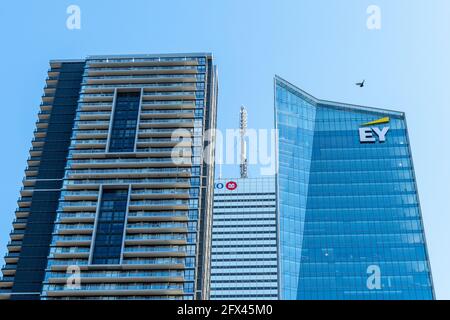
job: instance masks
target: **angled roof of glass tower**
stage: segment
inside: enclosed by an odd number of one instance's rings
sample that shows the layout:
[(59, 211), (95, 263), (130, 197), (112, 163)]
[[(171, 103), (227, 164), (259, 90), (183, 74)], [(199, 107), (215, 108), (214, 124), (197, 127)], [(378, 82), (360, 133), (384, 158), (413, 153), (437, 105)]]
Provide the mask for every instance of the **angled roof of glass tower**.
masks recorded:
[(278, 130), (277, 217), (278, 228), (279, 294), (280, 299), (346, 299), (350, 300), (433, 299), (434, 293), (420, 206), (404, 112), (393, 111), (319, 100), (279, 77), (275, 77), (275, 125)]

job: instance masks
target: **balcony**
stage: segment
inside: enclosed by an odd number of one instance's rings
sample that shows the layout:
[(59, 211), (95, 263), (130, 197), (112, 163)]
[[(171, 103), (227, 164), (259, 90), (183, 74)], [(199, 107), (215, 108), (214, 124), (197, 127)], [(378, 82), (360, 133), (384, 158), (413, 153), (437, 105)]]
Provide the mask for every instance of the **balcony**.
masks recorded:
[(144, 96), (143, 94), (142, 99), (143, 101), (150, 100), (170, 100), (176, 97), (178, 99), (183, 99), (192, 100), (196, 99), (196, 92), (194, 91), (180, 91), (178, 92), (144, 92)]
[(15, 210), (15, 214), (16, 218), (27, 218), (29, 215), (30, 208), (18, 208)]
[(31, 205), (32, 197), (30, 197), (24, 196), (26, 197), (22, 197), (18, 200), (18, 204), (19, 208), (28, 207)]
[(26, 227), (27, 223), (27, 218), (17, 218), (13, 220), (13, 228), (18, 229), (24, 229)]
[(87, 139), (85, 140), (73, 140), (71, 146), (72, 147), (77, 149), (81, 149), (100, 148), (106, 148), (106, 139), (99, 140), (95, 139)]
[[(138, 282), (146, 283), (149, 282), (184, 282), (184, 275), (183, 271), (128, 271), (130, 272), (122, 271), (106, 271), (94, 272), (90, 271), (81, 273), (81, 279), (82, 283), (115, 283)], [(67, 273), (51, 272), (48, 278), (48, 283), (52, 284), (67, 284)]]
[(47, 129), (45, 128), (38, 128), (34, 130), (34, 137), (39, 138), (45, 138), (47, 131)]
[(88, 259), (89, 257), (90, 249), (89, 247), (75, 248), (69, 248), (65, 247), (63, 248), (60, 247), (56, 248), (52, 248), (50, 252), (50, 254), (52, 258), (63, 259), (77, 259), (81, 258)]
[(130, 201), (129, 208), (131, 210), (137, 211), (138, 210), (186, 210), (189, 208), (187, 200), (151, 200), (149, 201)]
[(187, 211), (164, 211), (160, 212), (154, 211), (147, 212), (143, 211), (130, 211), (128, 214), (128, 222), (141, 222), (156, 221), (160, 222), (165, 221), (177, 221), (184, 222), (188, 221)]
[(186, 233), (188, 232), (187, 228), (187, 224), (184, 222), (140, 222), (138, 223), (129, 223), (127, 226), (127, 234), (156, 234), (171, 233), (175, 234), (180, 233)]
[(63, 246), (67, 247), (78, 246), (90, 246), (92, 241), (92, 237), (90, 236), (61, 236), (55, 235), (53, 238), (54, 244), (57, 246)]
[(25, 230), (18, 229), (14, 229), (9, 235), (12, 241), (22, 241), (25, 234)]
[(72, 213), (64, 212), (66, 213), (59, 213), (57, 218), (59, 222), (64, 223), (93, 223), (95, 219), (95, 214), (94, 212)]
[(77, 120), (107, 120), (109, 121), (111, 113), (110, 112), (98, 111), (90, 111), (88, 112), (84, 111), (80, 111), (82, 112), (78, 112), (76, 121)]
[(142, 189), (136, 190), (136, 189), (132, 191), (130, 196), (132, 200), (139, 199), (189, 199), (189, 189)]
[(6, 263), (11, 264), (17, 264), (20, 254), (20, 252), (9, 252), (5, 255), (4, 259)]
[(16, 272), (17, 265), (16, 264), (12, 264), (6, 263), (8, 264), (3, 265), (2, 269), (1, 269), (3, 276), (14, 276)]
[(173, 178), (135, 179), (131, 179), (123, 178), (121, 179), (96, 179), (74, 180), (68, 180), (64, 183), (66, 187), (71, 190), (79, 189), (98, 188), (100, 184), (118, 185), (129, 184), (133, 187), (164, 188), (190, 188), (190, 179), (177, 178)]
[(141, 120), (139, 124), (139, 128), (141, 129), (150, 128), (162, 128), (166, 127), (175, 128), (192, 128), (194, 127), (194, 123), (193, 119), (152, 119), (150, 120)]
[(186, 76), (192, 74), (196, 74), (199, 72), (204, 72), (204, 67), (200, 66), (192, 65), (175, 65), (171, 66), (163, 65), (155, 66), (148, 65), (148, 61), (147, 63), (133, 64), (132, 63), (125, 65), (121, 66), (117, 64), (113, 66), (111, 65), (103, 65), (106, 66), (102, 68), (94, 67), (88, 68), (86, 76), (90, 78), (91, 77), (107, 76), (111, 78), (112, 76), (123, 77), (129, 75), (133, 75), (130, 77), (136, 77), (140, 75), (164, 75), (181, 74)]
[(29, 153), (31, 157), (40, 157), (42, 155), (43, 147), (34, 147), (34, 146), (30, 149)]
[(87, 103), (79, 103), (79, 111), (85, 112), (86, 111), (111, 111), (112, 109), (112, 103), (94, 103), (96, 102), (89, 103), (85, 102)]
[(73, 134), (73, 138), (80, 139), (106, 139), (108, 135), (108, 130), (75, 130)]
[(75, 121), (75, 128), (80, 129), (108, 129), (109, 127), (109, 121), (95, 120), (91, 120), (93, 121)]
[(93, 224), (57, 224), (55, 228), (55, 233), (59, 235), (91, 235), (93, 232), (94, 227)]
[[(139, 88), (143, 88), (146, 92), (157, 91), (194, 91), (198, 89), (203, 89), (203, 83), (199, 84), (199, 85), (195, 82), (183, 82), (161, 83), (154, 83), (152, 80), (149, 84), (147, 80), (146, 82), (147, 77), (134, 77), (127, 81), (121, 81), (121, 83), (109, 84), (83, 84), (81, 91), (82, 94), (102, 93), (107, 92), (114, 92), (114, 89), (127, 88), (135, 88), (137, 83)], [(140, 79), (141, 81), (135, 83), (134, 79)], [(122, 83), (127, 82), (129, 83)]]
[(98, 191), (64, 191), (62, 195), (65, 201), (66, 200), (92, 200), (96, 201), (98, 199), (99, 193)]
[(148, 245), (187, 245), (187, 237), (185, 233), (183, 234), (148, 234), (126, 235), (125, 240), (125, 246)]
[(46, 139), (44, 138), (33, 138), (32, 142), (32, 146), (35, 147), (42, 147), (44, 144)]
[(184, 164), (176, 165), (171, 157), (156, 157), (154, 158), (129, 158), (107, 159), (79, 159), (69, 160), (68, 166), (73, 169), (92, 168), (138, 168), (161, 167), (191, 167), (191, 158), (184, 158), (185, 161)]
[(170, 147), (186, 147), (190, 148), (191, 146), (191, 140), (188, 138), (167, 139), (146, 138), (148, 139), (143, 138), (145, 139), (138, 139), (137, 144), (138, 149), (147, 148), (153, 149), (151, 148)]
[[(169, 129), (159, 128), (157, 129), (139, 129), (138, 134), (139, 138), (160, 137), (172, 137), (174, 131), (178, 129), (179, 128), (171, 128)], [(186, 128), (181, 131), (177, 132), (177, 136), (180, 137), (192, 137), (193, 133), (193, 129), (191, 128)]]
[(15, 252), (20, 251), (20, 250), (22, 247), (22, 240), (10, 240), (6, 246), (10, 252)]
[(38, 119), (41, 120), (48, 120), (50, 116), (51, 112), (50, 110), (41, 110), (38, 114)]
[(91, 169), (69, 170), (66, 173), (69, 178), (76, 179), (90, 179), (119, 178), (135, 178), (158, 177), (190, 177), (191, 175), (189, 168), (167, 168), (163, 169), (157, 168), (153, 168), (131, 169), (126, 168), (124, 169)]
[(95, 101), (110, 102), (112, 103), (114, 96), (113, 92), (109, 94), (80, 94), (79, 99), (80, 99), (79, 102), (91, 102)]
[(46, 295), (49, 297), (67, 297), (90, 296), (88, 297), (97, 296), (145, 296), (156, 295), (154, 296), (169, 295), (171, 296), (176, 295), (183, 295), (183, 290), (156, 290), (134, 289), (120, 290), (106, 289), (100, 288), (99, 290), (95, 290), (91, 289), (87, 290), (70, 290), (50, 291), (46, 291)]
[(79, 201), (69, 202), (65, 201), (60, 203), (60, 208), (59, 206), (58, 210), (62, 210), (66, 212), (80, 211), (84, 212), (85, 211), (94, 211), (95, 213), (97, 206), (97, 202), (95, 201)]

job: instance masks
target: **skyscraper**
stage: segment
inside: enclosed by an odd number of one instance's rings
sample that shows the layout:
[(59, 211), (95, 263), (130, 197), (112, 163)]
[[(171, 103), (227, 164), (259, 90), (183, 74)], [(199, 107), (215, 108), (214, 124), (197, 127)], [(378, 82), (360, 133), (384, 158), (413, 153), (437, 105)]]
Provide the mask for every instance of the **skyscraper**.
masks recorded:
[(215, 186), (211, 264), (211, 299), (230, 300), (236, 299), (251, 300), (272, 300), (278, 298), (277, 281), (277, 249), (275, 179), (272, 175), (266, 177), (217, 180)]
[(205, 148), (212, 142), (207, 130), (216, 127), (217, 77), (211, 53), (160, 55), (92, 56), (84, 60), (59, 60), (51, 61), (25, 177), (2, 273), (0, 298), (7, 299), (205, 299), (209, 297), (209, 270), (214, 156), (211, 148)]
[(277, 203), (278, 221), (279, 295), (280, 299), (434, 299), (434, 294), (420, 206), (405, 117), (404, 113), (319, 100), (277, 76), (275, 82), (275, 126), (279, 130), (278, 145)]

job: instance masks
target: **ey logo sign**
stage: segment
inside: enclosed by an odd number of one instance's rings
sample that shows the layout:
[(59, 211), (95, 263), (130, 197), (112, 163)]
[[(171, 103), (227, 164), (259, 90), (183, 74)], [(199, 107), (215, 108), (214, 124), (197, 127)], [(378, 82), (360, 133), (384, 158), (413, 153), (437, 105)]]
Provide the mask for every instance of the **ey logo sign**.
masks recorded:
[(389, 117), (385, 117), (380, 119), (367, 123), (361, 125), (361, 128), (359, 128), (359, 135), (361, 143), (374, 143), (378, 140), (381, 144), (386, 141), (386, 136), (390, 129), (390, 127), (386, 126), (382, 128), (377, 125), (384, 124), (391, 122)]

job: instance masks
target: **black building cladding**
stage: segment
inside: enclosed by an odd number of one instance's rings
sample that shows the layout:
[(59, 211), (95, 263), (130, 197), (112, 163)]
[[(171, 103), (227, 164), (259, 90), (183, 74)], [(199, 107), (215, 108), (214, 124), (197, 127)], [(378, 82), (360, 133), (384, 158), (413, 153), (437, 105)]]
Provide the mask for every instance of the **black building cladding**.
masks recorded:
[(50, 110), (45, 112), (49, 113), (48, 125), (45, 131), (45, 135), (38, 166), (36, 180), (31, 198), (31, 204), (22, 242), (22, 246), (17, 264), (12, 291), (11, 299), (39, 299), (45, 274), (50, 245), (62, 184), (74, 121), (84, 68), (84, 62), (64, 62), (51, 67), (49, 74), (58, 74)]

